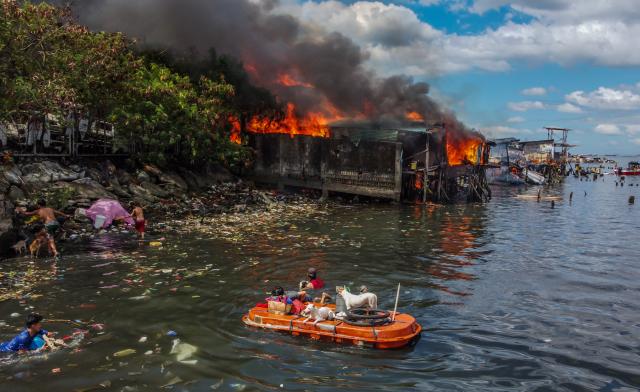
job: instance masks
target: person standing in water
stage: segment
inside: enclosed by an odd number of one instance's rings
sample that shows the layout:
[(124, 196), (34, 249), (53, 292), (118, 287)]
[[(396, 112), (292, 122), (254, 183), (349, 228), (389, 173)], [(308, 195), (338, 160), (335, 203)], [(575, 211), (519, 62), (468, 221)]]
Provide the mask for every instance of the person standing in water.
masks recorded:
[(135, 228), (138, 234), (138, 238), (143, 241), (145, 236), (145, 231), (146, 221), (144, 216), (144, 212), (141, 206), (132, 204), (133, 208), (131, 215), (134, 220), (135, 224)]
[(56, 219), (56, 215), (66, 218), (70, 217), (62, 212), (58, 211), (46, 206), (46, 202), (43, 200), (38, 200), (38, 209), (29, 213), (24, 209), (17, 208), (16, 211), (26, 216), (32, 216), (37, 215), (44, 224), (44, 231), (46, 231), (49, 249), (55, 258), (59, 256), (55, 243), (54, 236), (61, 227), (60, 222)]

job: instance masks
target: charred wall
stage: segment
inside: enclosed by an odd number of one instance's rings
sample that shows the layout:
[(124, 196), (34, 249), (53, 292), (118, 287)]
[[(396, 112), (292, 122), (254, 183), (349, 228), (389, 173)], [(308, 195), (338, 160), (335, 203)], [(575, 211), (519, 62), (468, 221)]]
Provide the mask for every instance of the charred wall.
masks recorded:
[(337, 192), (400, 200), (402, 147), (400, 143), (381, 141), (362, 141), (355, 143), (347, 138), (335, 139), (317, 138), (299, 135), (293, 138), (288, 135), (278, 134), (250, 134), (249, 144), (256, 150), (256, 159), (253, 176), (256, 181), (284, 186), (304, 187), (323, 190), (323, 192)]

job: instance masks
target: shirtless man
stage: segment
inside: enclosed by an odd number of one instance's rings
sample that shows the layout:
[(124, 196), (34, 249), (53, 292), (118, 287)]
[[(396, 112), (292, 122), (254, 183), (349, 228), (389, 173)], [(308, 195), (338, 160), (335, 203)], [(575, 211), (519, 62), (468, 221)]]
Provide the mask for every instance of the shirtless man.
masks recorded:
[(69, 216), (61, 212), (48, 207), (46, 207), (46, 202), (43, 200), (38, 200), (38, 209), (29, 213), (23, 208), (16, 208), (16, 211), (26, 216), (32, 216), (37, 215), (44, 224), (44, 230), (47, 235), (49, 251), (57, 258), (58, 256), (58, 252), (55, 244), (54, 237), (56, 233), (60, 228), (60, 223), (56, 220), (56, 215), (69, 218)]
[(138, 205), (131, 205), (135, 208), (132, 209), (131, 215), (135, 222), (135, 228), (138, 234), (139, 239), (144, 240), (145, 232), (145, 226), (146, 222), (143, 209)]

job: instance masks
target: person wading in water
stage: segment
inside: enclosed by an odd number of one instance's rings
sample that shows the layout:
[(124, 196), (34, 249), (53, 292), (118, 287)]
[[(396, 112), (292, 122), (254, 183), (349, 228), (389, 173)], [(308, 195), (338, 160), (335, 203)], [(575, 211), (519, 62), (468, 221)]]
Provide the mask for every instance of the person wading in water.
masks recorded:
[(40, 220), (44, 223), (44, 227), (43, 231), (45, 231), (47, 236), (49, 250), (55, 258), (58, 258), (59, 254), (56, 247), (54, 236), (61, 227), (60, 222), (56, 219), (56, 215), (66, 218), (70, 217), (62, 212), (58, 211), (46, 206), (46, 202), (43, 200), (38, 200), (38, 209), (29, 213), (23, 208), (16, 208), (16, 212), (26, 216), (38, 216)]
[(135, 222), (135, 228), (138, 234), (138, 238), (141, 240), (144, 240), (145, 234), (145, 228), (146, 222), (143, 209), (138, 205), (131, 204), (133, 208), (131, 215)]

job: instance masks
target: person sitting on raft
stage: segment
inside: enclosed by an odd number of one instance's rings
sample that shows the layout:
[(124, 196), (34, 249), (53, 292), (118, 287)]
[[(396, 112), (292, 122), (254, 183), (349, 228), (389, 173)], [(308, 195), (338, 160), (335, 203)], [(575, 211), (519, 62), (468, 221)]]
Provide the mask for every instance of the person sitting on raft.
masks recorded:
[(300, 313), (304, 308), (304, 302), (308, 302), (312, 299), (303, 291), (298, 292), (296, 291), (285, 291), (281, 286), (277, 286), (273, 289), (270, 297), (266, 298), (266, 302), (274, 301), (291, 305), (291, 313), (296, 315)]
[(308, 269), (308, 281), (303, 281), (304, 285), (302, 283), (300, 288), (301, 290), (310, 289), (310, 290), (317, 289), (321, 289), (325, 286), (324, 281), (317, 277), (317, 270), (313, 267)]
[(293, 303), (293, 300), (287, 296), (284, 290), (281, 286), (276, 286), (272, 291), (270, 296), (266, 298), (266, 302), (273, 302), (271, 301), (284, 303), (289, 305)]
[[(49, 338), (47, 330), (42, 329), (41, 322), (44, 318), (36, 313), (28, 315), (26, 319), (26, 329), (8, 342), (0, 343), (0, 352), (17, 352), (21, 353), (47, 347), (47, 346), (53, 350), (56, 346), (53, 340)], [(44, 342), (45, 345), (41, 347), (36, 347), (34, 340), (38, 338), (41, 338)]]
[[(317, 270), (313, 267), (308, 269), (308, 280), (305, 281), (301, 281), (299, 287), (301, 291), (312, 291), (318, 289), (322, 289), (325, 285), (324, 281), (317, 276)], [(314, 302), (320, 301), (321, 304), (324, 304), (326, 300), (330, 300), (331, 296), (327, 293), (323, 291), (321, 298), (317, 298), (313, 299), (313, 303)], [(311, 302), (311, 297), (307, 296), (309, 298), (306, 302)]]

